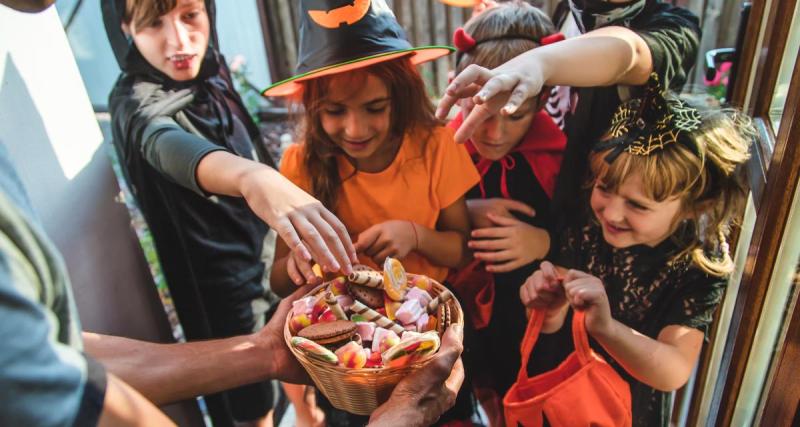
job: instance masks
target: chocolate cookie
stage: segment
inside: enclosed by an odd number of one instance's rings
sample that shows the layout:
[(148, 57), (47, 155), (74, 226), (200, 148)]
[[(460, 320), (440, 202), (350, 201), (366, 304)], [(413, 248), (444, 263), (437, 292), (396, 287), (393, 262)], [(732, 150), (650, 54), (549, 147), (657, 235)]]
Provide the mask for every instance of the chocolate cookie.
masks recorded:
[(348, 287), (351, 295), (357, 300), (369, 307), (375, 309), (380, 308), (384, 306), (384, 292), (379, 289), (375, 289), (350, 283)]
[(356, 324), (350, 321), (344, 320), (335, 320), (337, 321), (317, 323), (309, 326), (301, 330), (297, 335), (303, 338), (311, 340), (321, 345), (328, 346), (339, 343), (343, 343), (351, 340), (356, 331)]

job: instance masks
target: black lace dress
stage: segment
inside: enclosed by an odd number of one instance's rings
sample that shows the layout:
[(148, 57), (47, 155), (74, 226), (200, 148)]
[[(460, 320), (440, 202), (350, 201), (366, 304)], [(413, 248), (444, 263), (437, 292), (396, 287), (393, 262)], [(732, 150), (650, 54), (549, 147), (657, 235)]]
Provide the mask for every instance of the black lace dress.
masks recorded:
[[(654, 248), (643, 245), (620, 249), (613, 248), (605, 242), (599, 225), (592, 223), (581, 228), (570, 229), (563, 236), (555, 262), (563, 267), (582, 270), (600, 278), (605, 283), (612, 315), (615, 319), (655, 340), (660, 331), (668, 325), (681, 325), (706, 332), (727, 283), (725, 279), (709, 275), (693, 265), (688, 257), (673, 260), (680, 251), (682, 231), (677, 233)], [(668, 426), (672, 394), (658, 391), (634, 379), (592, 339), (592, 348), (602, 355), (631, 385), (634, 426)], [(572, 313), (570, 312), (561, 330), (552, 334), (542, 334), (533, 351), (528, 367), (529, 374), (533, 375), (553, 369), (573, 351), (570, 329)]]

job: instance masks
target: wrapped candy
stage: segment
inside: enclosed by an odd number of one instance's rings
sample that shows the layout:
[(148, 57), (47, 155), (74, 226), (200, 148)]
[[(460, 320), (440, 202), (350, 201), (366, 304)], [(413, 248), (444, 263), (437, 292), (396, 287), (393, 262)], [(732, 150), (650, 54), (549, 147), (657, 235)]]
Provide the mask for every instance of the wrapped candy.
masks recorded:
[(384, 284), (384, 291), (393, 301), (402, 301), (407, 289), (408, 284), (406, 273), (401, 263), (396, 259), (389, 257), (387, 257), (384, 262), (383, 280)]
[(316, 323), (332, 322), (336, 320), (342, 320), (338, 318), (337, 318), (333, 311), (328, 309), (323, 312), (317, 319)]
[(423, 290), (429, 292), (431, 291), (433, 286), (431, 279), (426, 276), (421, 275), (409, 276), (409, 285)]
[(347, 281), (346, 277), (340, 276), (330, 281), (328, 289), (335, 296), (344, 295), (348, 295), (347, 290), (347, 284), (346, 286)]
[(292, 307), (292, 315), (311, 314), (313, 307), (316, 301), (316, 298), (312, 296), (308, 296), (297, 300), (293, 302)]
[(311, 319), (309, 314), (300, 314), (294, 316), (290, 319), (289, 324), (290, 331), (294, 334), (298, 333), (299, 331), (308, 326), (312, 324)]
[(357, 332), (362, 338), (365, 341), (372, 341), (374, 333), (376, 329), (376, 325), (371, 322), (356, 322)]
[(405, 366), (415, 362), (425, 356), (433, 353), (437, 351), (440, 345), (440, 339), (438, 333), (434, 331), (430, 331), (422, 334), (408, 334), (394, 346), (382, 352), (382, 357), (384, 365), (390, 367), (394, 367)]
[(406, 300), (396, 312), (396, 319), (404, 325), (408, 325), (416, 322), (419, 317), (425, 312), (425, 309), (419, 304), (417, 300)]
[(381, 367), (383, 364), (381, 353), (377, 352), (373, 352), (368, 348), (364, 350), (368, 353), (367, 361), (365, 365), (366, 368), (374, 368)]
[(335, 351), (335, 354), (338, 359), (338, 364), (343, 367), (354, 369), (360, 369), (366, 364), (367, 358), (367, 354), (364, 348), (356, 342), (351, 341), (346, 344)]
[(387, 349), (397, 344), (400, 340), (398, 334), (393, 331), (379, 327), (374, 331), (373, 337), (371, 351), (381, 353)]
[(337, 364), (339, 359), (333, 352), (311, 340), (296, 336), (291, 339), (291, 345), (309, 357), (331, 364)]
[(417, 287), (413, 287), (408, 290), (405, 297), (406, 300), (417, 300), (420, 306), (425, 307), (431, 302), (432, 298), (428, 292)]

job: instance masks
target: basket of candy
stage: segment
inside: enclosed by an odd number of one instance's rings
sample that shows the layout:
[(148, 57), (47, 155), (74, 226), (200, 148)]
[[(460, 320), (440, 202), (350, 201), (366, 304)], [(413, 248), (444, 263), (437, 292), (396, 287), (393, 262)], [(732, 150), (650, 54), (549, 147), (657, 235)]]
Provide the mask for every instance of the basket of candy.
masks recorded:
[(401, 379), (427, 363), (439, 349), (441, 336), (451, 324), (464, 324), (463, 313), (459, 303), (443, 285), (425, 276), (405, 273), (399, 261), (387, 257), (383, 273), (361, 266), (348, 277), (338, 277), (317, 287), (296, 302), (287, 317), (284, 328), (284, 338), (290, 350), (307, 371), (316, 385), (335, 407), (358, 415), (368, 415), (388, 398), (394, 388)]

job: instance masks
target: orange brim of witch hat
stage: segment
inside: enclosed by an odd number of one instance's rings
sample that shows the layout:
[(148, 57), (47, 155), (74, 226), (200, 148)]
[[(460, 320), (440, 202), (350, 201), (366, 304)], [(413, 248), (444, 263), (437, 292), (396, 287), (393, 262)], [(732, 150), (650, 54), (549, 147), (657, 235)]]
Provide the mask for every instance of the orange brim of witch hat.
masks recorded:
[(442, 57), (454, 51), (450, 46), (434, 46), (412, 47), (406, 38), (405, 33), (396, 20), (391, 10), (383, 0), (358, 0), (347, 2), (340, 0), (301, 0), (300, 42), (299, 57), (295, 76), (273, 84), (262, 92), (262, 96), (291, 96), (297, 94), (302, 87), (301, 82), (312, 79), (362, 68), (382, 62), (410, 55), (411, 62), (416, 65)]
[(462, 7), (472, 7), (479, 2), (477, 1), (479, 0), (438, 0), (441, 2), (448, 5)]

